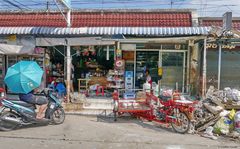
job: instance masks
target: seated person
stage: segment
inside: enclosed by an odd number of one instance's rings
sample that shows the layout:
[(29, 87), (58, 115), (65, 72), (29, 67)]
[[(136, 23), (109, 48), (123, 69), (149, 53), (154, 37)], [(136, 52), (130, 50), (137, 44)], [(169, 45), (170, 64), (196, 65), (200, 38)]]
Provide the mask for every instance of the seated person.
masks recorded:
[(37, 105), (39, 106), (39, 110), (36, 116), (37, 119), (43, 119), (45, 116), (45, 111), (47, 107), (48, 101), (46, 97), (44, 96), (37, 96), (33, 94), (37, 92), (37, 89), (35, 89), (30, 92), (26, 94), (20, 94), (19, 96), (20, 100), (28, 103)]
[(61, 82), (59, 82), (56, 86), (55, 88), (58, 94), (58, 97), (62, 97), (66, 95), (66, 89), (63, 83)]

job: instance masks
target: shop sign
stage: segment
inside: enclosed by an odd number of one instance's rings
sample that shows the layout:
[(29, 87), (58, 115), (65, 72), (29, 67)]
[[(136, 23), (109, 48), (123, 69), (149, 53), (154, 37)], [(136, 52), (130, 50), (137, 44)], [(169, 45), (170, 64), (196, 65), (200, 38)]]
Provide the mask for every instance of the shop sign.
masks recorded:
[(16, 45), (17, 43), (17, 39), (15, 35), (9, 35), (11, 36), (6, 36), (0, 37), (0, 44), (7, 44)]
[(16, 35), (10, 35), (6, 38), (10, 41), (16, 41), (17, 39)]
[(227, 12), (223, 14), (223, 28), (222, 26), (223, 31), (230, 31), (232, 28), (232, 12)]
[(124, 63), (125, 65), (124, 60), (120, 59), (115, 61), (115, 65), (116, 69), (119, 69), (124, 68)]
[(123, 51), (123, 58), (124, 60), (128, 60), (133, 61), (134, 59), (134, 51)]
[[(217, 49), (218, 45), (214, 43), (208, 43), (206, 46), (207, 48), (212, 49)], [(222, 47), (221, 45), (222, 49), (232, 49), (236, 48), (236, 45), (222, 45)]]

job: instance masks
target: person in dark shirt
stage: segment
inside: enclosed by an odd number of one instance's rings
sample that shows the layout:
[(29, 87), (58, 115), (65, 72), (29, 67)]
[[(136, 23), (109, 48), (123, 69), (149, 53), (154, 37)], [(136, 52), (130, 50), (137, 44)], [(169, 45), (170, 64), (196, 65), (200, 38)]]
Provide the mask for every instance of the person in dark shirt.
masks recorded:
[(34, 95), (37, 91), (37, 89), (36, 89), (34, 90), (33, 90), (30, 92), (26, 94), (20, 94), (19, 96), (20, 100), (28, 103), (38, 105), (39, 107), (38, 114), (37, 112), (36, 118), (39, 119), (43, 119), (45, 116), (45, 111), (47, 107), (48, 101), (46, 97), (44, 96), (40, 96)]

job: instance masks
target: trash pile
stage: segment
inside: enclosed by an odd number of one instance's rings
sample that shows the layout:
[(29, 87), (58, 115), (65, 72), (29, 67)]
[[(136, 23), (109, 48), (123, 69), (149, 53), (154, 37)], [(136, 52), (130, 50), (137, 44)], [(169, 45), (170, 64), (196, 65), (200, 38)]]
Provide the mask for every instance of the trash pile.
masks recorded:
[(197, 104), (196, 109), (194, 115), (196, 121), (195, 126), (195, 130), (198, 132), (203, 132), (201, 136), (213, 139), (217, 139), (217, 136), (222, 135), (223, 135), (235, 138), (240, 138), (240, 91), (235, 89), (226, 88), (223, 90), (218, 90), (216, 89), (212, 86), (210, 86), (208, 90), (206, 95), (206, 99), (205, 99), (201, 101)]

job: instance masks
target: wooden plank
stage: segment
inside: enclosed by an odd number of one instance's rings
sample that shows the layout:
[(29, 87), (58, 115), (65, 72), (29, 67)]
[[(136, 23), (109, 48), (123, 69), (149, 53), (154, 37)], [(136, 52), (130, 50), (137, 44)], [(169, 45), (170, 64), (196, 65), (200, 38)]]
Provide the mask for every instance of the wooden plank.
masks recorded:
[(206, 129), (208, 127), (215, 124), (220, 118), (220, 115), (219, 114), (217, 115), (211, 120), (209, 122), (198, 128), (197, 127), (197, 131), (202, 131)]
[(236, 110), (240, 110), (240, 105), (225, 105), (225, 109), (228, 110), (235, 109)]

